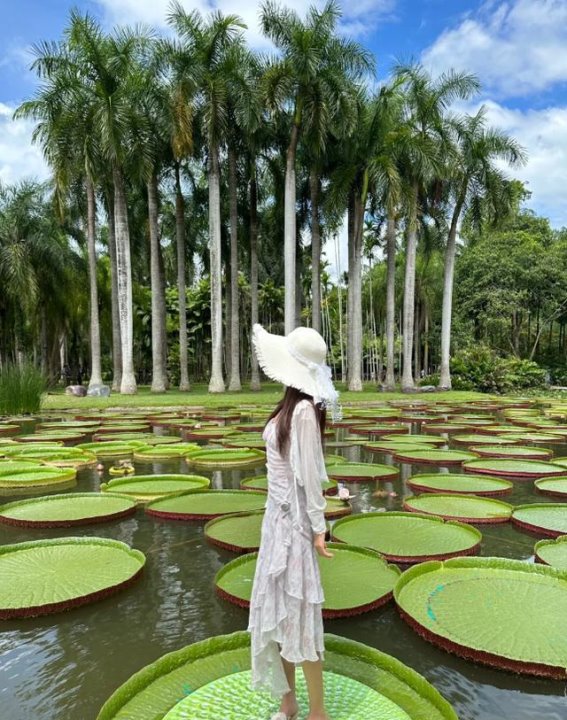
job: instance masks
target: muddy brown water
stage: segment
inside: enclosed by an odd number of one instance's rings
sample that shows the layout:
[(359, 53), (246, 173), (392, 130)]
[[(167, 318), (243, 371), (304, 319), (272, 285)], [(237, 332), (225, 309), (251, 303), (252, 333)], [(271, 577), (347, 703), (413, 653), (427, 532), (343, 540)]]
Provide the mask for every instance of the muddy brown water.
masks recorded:
[[(106, 600), (62, 613), (41, 618), (0, 622), (0, 720), (93, 720), (108, 696), (134, 673), (166, 653), (211, 636), (246, 629), (248, 612), (217, 598), (212, 581), (217, 570), (235, 555), (211, 546), (203, 537), (203, 523), (167, 522), (148, 517), (140, 509), (134, 517), (110, 523), (66, 529), (34, 530), (0, 525), (0, 543), (14, 543), (34, 539), (81, 535), (114, 538), (145, 552), (148, 561), (141, 579), (128, 589)], [(422, 640), (398, 615), (392, 603), (375, 611), (352, 618), (326, 621), (325, 630), (365, 643), (394, 656), (424, 675), (453, 705), (461, 720), (567, 720), (567, 689), (564, 683), (520, 676), (480, 666), (451, 655)], [(357, 496), (353, 501), (354, 512), (383, 508), (400, 509), (407, 477), (418, 472), (435, 472), (435, 467), (403, 465), (400, 478), (391, 483), (358, 483), (349, 487)], [(526, 560), (532, 558), (535, 537), (518, 531), (510, 523), (480, 527), (483, 537), (481, 553)], [(238, 488), (241, 478), (263, 473), (261, 469), (203, 473), (211, 477), (213, 488)], [(547, 500), (535, 494), (532, 481), (516, 482), (513, 493), (503, 499), (515, 504)], [(183, 460), (137, 465), (136, 473), (189, 472)], [(352, 460), (391, 462), (388, 457), (351, 447), (332, 451)], [(98, 491), (101, 480), (94, 468), (80, 471), (75, 491)], [(396, 492), (398, 497), (374, 498), (371, 493), (378, 487)], [(567, 445), (553, 445), (555, 455), (567, 455)], [(104, 481), (110, 462), (105, 462)]]

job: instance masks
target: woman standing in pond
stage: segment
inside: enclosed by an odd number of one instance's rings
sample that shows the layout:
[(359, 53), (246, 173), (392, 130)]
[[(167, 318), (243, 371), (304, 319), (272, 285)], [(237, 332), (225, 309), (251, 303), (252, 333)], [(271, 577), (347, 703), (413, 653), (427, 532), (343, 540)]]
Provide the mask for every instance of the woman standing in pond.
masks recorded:
[(327, 350), (325, 342), (319, 333), (309, 328), (297, 328), (285, 337), (268, 333), (259, 324), (253, 327), (253, 341), (260, 366), (268, 376), (286, 386), (285, 394), (269, 418), (264, 431), (267, 455), (268, 496), (250, 606), (249, 626), (252, 655), (252, 688), (266, 691), (281, 699), (280, 709), (271, 720), (297, 720), (298, 706), (295, 690), (295, 667), (301, 664), (309, 694), (309, 713), (306, 720), (329, 720), (324, 708), (323, 673), (324, 642), (322, 615), (323, 593), (317, 557), (333, 558), (325, 543), (324, 500), (321, 483), (327, 479), (323, 454), (323, 443), (327, 406), (332, 410), (334, 420), (339, 415), (338, 394), (332, 383), (330, 369), (325, 363)]

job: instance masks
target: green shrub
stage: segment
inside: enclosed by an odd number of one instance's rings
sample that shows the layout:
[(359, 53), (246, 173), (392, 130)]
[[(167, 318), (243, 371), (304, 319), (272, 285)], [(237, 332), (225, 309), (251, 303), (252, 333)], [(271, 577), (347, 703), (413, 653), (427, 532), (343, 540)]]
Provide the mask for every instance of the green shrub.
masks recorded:
[(474, 347), (457, 352), (451, 361), (452, 388), (456, 390), (473, 390), (492, 393), (502, 393), (544, 387), (546, 372), (533, 361), (514, 358), (501, 358), (489, 347), (480, 344)]
[(433, 386), (438, 387), (440, 382), (440, 373), (435, 373), (433, 374), (427, 375), (421, 378), (419, 382), (419, 386)]
[(30, 364), (21, 366), (9, 364), (0, 369), (0, 415), (15, 415), (35, 413), (40, 410), (42, 396), (46, 389), (46, 382), (39, 370)]
[(505, 390), (511, 391), (542, 387), (545, 383), (546, 371), (533, 361), (514, 358), (500, 360), (504, 373), (504, 380)]
[(484, 345), (480, 344), (467, 349), (457, 352), (451, 361), (452, 388), (456, 390), (474, 390), (491, 393), (499, 393), (504, 392), (504, 372), (500, 359), (492, 349)]

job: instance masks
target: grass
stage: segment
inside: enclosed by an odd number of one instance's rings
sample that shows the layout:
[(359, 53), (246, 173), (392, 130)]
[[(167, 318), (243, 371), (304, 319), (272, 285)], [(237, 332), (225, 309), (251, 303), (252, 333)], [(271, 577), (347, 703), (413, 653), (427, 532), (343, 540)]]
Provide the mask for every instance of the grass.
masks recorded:
[(20, 367), (9, 363), (0, 370), (0, 415), (16, 415), (34, 413), (38, 412), (41, 406), (42, 396), (46, 387), (46, 382), (39, 370), (30, 364)]
[[(167, 393), (155, 394), (147, 386), (139, 387), (137, 395), (126, 395), (114, 394), (109, 397), (85, 397), (81, 398), (65, 395), (63, 390), (50, 392), (43, 399), (42, 410), (75, 410), (169, 407), (205, 406), (212, 408), (253, 404), (275, 405), (282, 396), (282, 386), (275, 383), (264, 383), (260, 391), (252, 392), (244, 388), (242, 392), (228, 392), (217, 394), (209, 394), (206, 384), (195, 384), (190, 392), (180, 392), (173, 389)], [(488, 398), (484, 394), (476, 392), (451, 391), (440, 393), (417, 393), (409, 395), (398, 392), (378, 392), (373, 384), (367, 384), (362, 392), (348, 392), (339, 382), (337, 386), (341, 393), (341, 401), (344, 406), (354, 404), (383, 401), (395, 399), (412, 399), (429, 401), (462, 402)]]

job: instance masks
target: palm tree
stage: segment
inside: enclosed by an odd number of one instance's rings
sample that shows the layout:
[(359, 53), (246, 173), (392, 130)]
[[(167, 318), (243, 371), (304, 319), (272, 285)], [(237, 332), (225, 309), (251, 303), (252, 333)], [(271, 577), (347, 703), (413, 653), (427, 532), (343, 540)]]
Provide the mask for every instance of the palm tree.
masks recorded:
[(498, 161), (503, 160), (514, 166), (525, 162), (525, 153), (518, 143), (501, 131), (486, 127), (486, 111), (483, 106), (475, 115), (462, 117), (453, 123), (456, 147), (456, 156), (449, 169), (448, 179), (453, 205), (446, 247), (442, 313), (440, 387), (444, 389), (451, 389), (450, 355), (454, 271), (458, 228), (463, 212), (479, 206), (483, 201), (490, 203), (502, 196), (500, 190), (505, 180), (503, 173), (497, 166)]
[(122, 28), (109, 36), (105, 35), (100, 26), (91, 16), (72, 11), (69, 26), (66, 31), (68, 47), (73, 60), (80, 94), (74, 98), (77, 103), (86, 97), (96, 122), (94, 126), (99, 134), (101, 156), (110, 169), (114, 192), (114, 211), (117, 265), (117, 281), (122, 353), (122, 374), (120, 391), (124, 394), (134, 394), (137, 388), (133, 360), (133, 336), (132, 281), (130, 239), (125, 182), (125, 167), (129, 153), (125, 128), (132, 127), (135, 110), (132, 106), (128, 82), (138, 52), (145, 40), (137, 33)]
[(435, 80), (419, 65), (396, 68), (396, 76), (404, 82), (404, 121), (398, 133), (398, 148), (405, 188), (406, 224), (406, 259), (403, 310), (403, 355), (402, 392), (412, 391), (415, 387), (412, 369), (412, 357), (414, 330), (416, 255), (421, 208), (420, 201), (425, 186), (435, 178), (442, 175), (444, 165), (451, 151), (451, 145), (448, 140), (446, 111), (454, 100), (470, 98), (480, 87), (478, 79), (472, 75), (452, 71), (443, 74)]
[[(46, 159), (53, 171), (57, 204), (61, 218), (65, 213), (65, 195), (74, 179), (79, 178), (86, 196), (86, 218), (90, 303), (90, 333), (91, 367), (89, 387), (102, 384), (100, 329), (97, 278), (96, 233), (96, 216), (97, 208), (95, 186), (100, 170), (99, 139), (93, 126), (93, 108), (88, 98), (77, 85), (72, 70), (73, 60), (64, 44), (41, 43), (35, 47), (35, 59), (31, 67), (43, 81), (34, 99), (21, 104), (14, 114), (15, 118), (23, 117), (34, 119), (37, 123), (32, 140), (41, 145)], [(75, 85), (73, 95), (68, 92)]]
[(200, 84), (199, 91), (208, 148), (209, 219), (211, 295), (212, 366), (208, 392), (223, 392), (225, 388), (222, 365), (223, 347), (222, 311), (221, 248), (220, 175), (219, 149), (227, 131), (230, 81), (236, 70), (234, 63), (238, 54), (229, 52), (234, 45), (242, 42), (242, 30), (246, 25), (235, 15), (224, 16), (220, 13), (212, 13), (207, 23), (198, 12), (187, 13), (179, 3), (175, 3), (169, 14), (169, 22), (178, 34), (183, 44), (183, 49), (198, 67)]
[(290, 127), (286, 158), (284, 197), (285, 319), (285, 333), (289, 333), (296, 326), (296, 247), (297, 239), (296, 216), (296, 155), (301, 132), (324, 126), (335, 118), (346, 78), (357, 78), (372, 68), (371, 56), (356, 43), (336, 36), (336, 26), (341, 15), (338, 5), (332, 0), (320, 11), (313, 7), (309, 9), (304, 23), (294, 11), (279, 6), (270, 0), (261, 6), (261, 26), (264, 33), (282, 54), (267, 70), (265, 80), (269, 108), (285, 113)]

